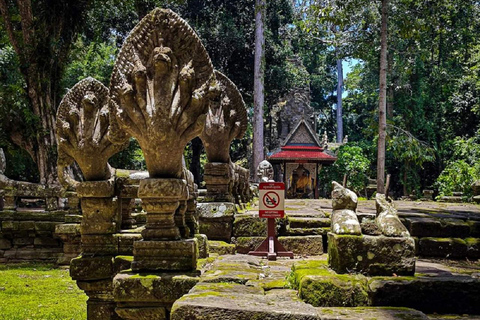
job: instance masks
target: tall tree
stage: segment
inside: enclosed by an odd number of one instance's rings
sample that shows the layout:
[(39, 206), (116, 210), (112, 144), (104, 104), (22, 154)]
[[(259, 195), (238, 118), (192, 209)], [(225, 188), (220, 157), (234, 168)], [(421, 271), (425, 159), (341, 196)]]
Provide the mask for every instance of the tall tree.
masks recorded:
[(381, 15), (381, 41), (380, 62), (379, 105), (378, 109), (379, 121), (379, 130), (377, 156), (377, 193), (385, 193), (385, 153), (386, 131), (387, 127), (386, 120), (386, 106), (387, 68), (387, 34), (388, 12), (388, 0), (382, 0)]
[(253, 145), (253, 158), (251, 172), (254, 173), (258, 165), (264, 158), (264, 126), (263, 122), (264, 96), (264, 85), (265, 63), (265, 46), (264, 25), (264, 21), (266, 13), (266, 4), (265, 0), (256, 0), (255, 5), (255, 48), (254, 71), (254, 114)]
[(14, 143), (27, 150), (37, 165), (41, 184), (57, 184), (56, 160), (55, 115), (57, 106), (59, 102), (61, 89), (59, 83), (73, 42), (84, 20), (84, 14), (89, 6), (90, 0), (66, 1), (49, 0), (45, 1), (19, 0), (15, 1), (0, 0), (0, 10), (5, 30), (9, 40), (19, 60), (19, 70), (25, 80), (28, 105), (34, 115), (37, 127), (33, 134), (27, 135), (24, 125), (13, 125), (8, 128), (10, 137)]

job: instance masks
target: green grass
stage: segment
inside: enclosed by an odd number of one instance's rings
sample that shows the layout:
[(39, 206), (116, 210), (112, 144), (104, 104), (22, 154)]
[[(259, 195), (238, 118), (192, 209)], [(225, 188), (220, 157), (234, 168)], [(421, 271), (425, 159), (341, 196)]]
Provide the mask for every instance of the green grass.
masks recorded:
[(86, 319), (86, 304), (87, 296), (77, 286), (75, 282), (71, 279), (67, 270), (61, 269), (57, 269), (50, 265), (32, 264), (26, 264), (16, 265), (12, 264), (10, 265), (0, 265), (0, 320), (54, 320)]

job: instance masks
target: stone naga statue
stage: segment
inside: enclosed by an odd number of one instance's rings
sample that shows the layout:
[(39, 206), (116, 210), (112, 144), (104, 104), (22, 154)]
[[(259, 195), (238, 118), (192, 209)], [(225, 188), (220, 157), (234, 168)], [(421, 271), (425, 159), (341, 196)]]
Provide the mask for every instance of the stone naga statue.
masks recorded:
[(274, 172), (273, 167), (267, 160), (263, 160), (258, 166), (257, 169), (257, 175), (261, 183), (262, 182), (268, 182), (273, 181)]
[[(333, 187), (332, 196), (332, 205), (333, 209), (331, 227), (332, 225), (332, 232), (336, 234), (362, 235), (361, 227), (356, 214), (357, 202), (357, 197), (354, 192), (342, 186), (335, 181), (331, 183)], [(397, 212), (392, 203), (387, 200), (384, 194), (377, 193), (376, 198), (376, 205), (377, 213), (375, 222), (382, 235), (389, 237), (406, 237), (410, 236), (409, 232), (399, 219)]]
[(57, 120), (56, 124), (58, 144), (58, 174), (62, 184), (67, 184), (67, 178), (64, 174), (64, 168), (76, 161), (82, 171), (84, 177), (86, 181), (107, 180), (112, 176), (112, 170), (108, 163), (109, 158), (123, 149), (126, 145), (112, 143), (108, 138), (108, 133), (110, 124), (108, 110), (109, 90), (100, 82), (90, 77), (78, 82), (63, 98), (57, 111)]
[(382, 234), (388, 237), (409, 237), (410, 235), (407, 229), (398, 218), (397, 210), (393, 207), (393, 203), (389, 202), (384, 194), (376, 193), (376, 210), (377, 214), (376, 219), (376, 224)]
[(184, 148), (187, 143), (202, 132), (205, 124), (207, 109), (211, 100), (215, 101), (220, 93), (216, 84), (211, 61), (198, 37), (188, 24), (172, 11), (157, 8), (150, 13), (135, 27), (127, 38), (117, 58), (112, 75), (110, 86), (111, 97), (110, 112), (115, 116), (110, 138), (118, 142), (124, 141), (130, 136), (135, 137), (144, 153), (147, 167), (151, 178), (183, 178), (182, 157)]
[(245, 104), (239, 91), (233, 82), (220, 72), (215, 70), (215, 76), (220, 89), (220, 95), (216, 101), (212, 101), (209, 108), (204, 129), (200, 137), (205, 147), (207, 158), (210, 162), (230, 163), (230, 158), (229, 152), (231, 142), (236, 138), (241, 139), (246, 132), (248, 120)]
[(356, 211), (358, 200), (356, 194), (352, 191), (342, 186), (333, 180), (332, 184), (333, 188), (332, 195), (332, 206), (333, 210), (331, 220), (331, 229), (333, 233), (340, 234), (361, 235), (361, 228), (355, 211)]

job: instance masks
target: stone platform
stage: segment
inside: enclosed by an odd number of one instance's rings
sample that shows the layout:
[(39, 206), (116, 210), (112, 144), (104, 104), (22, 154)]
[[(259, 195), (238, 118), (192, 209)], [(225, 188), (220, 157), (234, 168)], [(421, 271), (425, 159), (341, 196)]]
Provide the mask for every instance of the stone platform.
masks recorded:
[[(329, 306), (321, 306), (313, 304), (309, 301), (303, 301), (298, 295), (296, 290), (292, 289), (301, 270), (309, 270), (294, 267), (300, 265), (316, 265), (316, 269), (326, 267), (326, 261), (323, 256), (310, 259), (280, 259), (276, 261), (270, 261), (256, 257), (243, 255), (226, 255), (213, 259), (203, 260), (203, 271), (199, 281), (188, 293), (175, 302), (171, 310), (170, 319), (174, 320), (193, 319), (237, 319), (241, 320), (260, 319), (304, 319), (345, 320), (362, 319), (366, 320), (383, 319), (389, 320), (400, 319), (429, 319), (425, 314), (417, 310), (405, 308), (368, 306), (368, 304), (359, 307)], [(352, 290), (350, 296), (355, 295)], [(295, 272), (291, 272), (293, 266)]]
[(349, 307), (372, 306), (407, 307), (416, 309), (426, 313), (437, 313), (480, 314), (480, 263), (467, 261), (430, 260), (422, 259), (416, 262), (415, 276), (403, 276), (393, 275), (389, 277), (368, 277), (361, 274), (338, 274), (329, 269), (326, 262), (322, 259), (311, 259), (295, 262), (289, 279), (293, 287), (299, 289), (299, 296), (306, 302), (319, 307), (335, 307), (344, 306)]
[[(393, 201), (400, 219), (406, 227), (415, 241), (415, 256), (454, 259), (464, 259), (475, 260), (480, 258), (480, 206), (476, 204), (458, 203), (445, 203), (421, 201)], [(277, 219), (277, 234), (281, 237), (289, 237), (293, 242), (306, 241), (303, 236), (317, 236), (323, 238), (323, 251), (327, 251), (327, 234), (330, 230), (330, 216), (332, 211), (331, 200), (327, 199), (314, 200), (308, 199), (286, 199), (285, 204), (286, 215), (284, 219)], [(263, 220), (258, 218), (258, 208), (254, 206), (236, 214), (233, 224), (233, 239), (237, 246), (237, 253), (246, 253), (249, 248), (254, 246), (260, 238), (266, 236), (266, 224)], [(367, 228), (375, 216), (375, 201), (371, 200), (358, 201), (357, 216), (362, 224), (362, 228)], [(318, 245), (312, 250), (306, 249), (296, 254), (318, 255)]]

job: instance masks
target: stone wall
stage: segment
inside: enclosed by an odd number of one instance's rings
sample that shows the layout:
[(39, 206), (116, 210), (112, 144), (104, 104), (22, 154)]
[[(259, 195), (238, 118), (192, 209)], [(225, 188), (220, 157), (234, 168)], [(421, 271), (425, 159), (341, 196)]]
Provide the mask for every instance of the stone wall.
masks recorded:
[(71, 258), (78, 255), (80, 251), (79, 224), (81, 217), (78, 207), (78, 200), (75, 193), (68, 192), (62, 197), (58, 197), (59, 191), (46, 188), (40, 185), (13, 181), (9, 186), (3, 186), (0, 202), (4, 204), (0, 207), (0, 263), (19, 262), (47, 262), (63, 264), (69, 264)]

